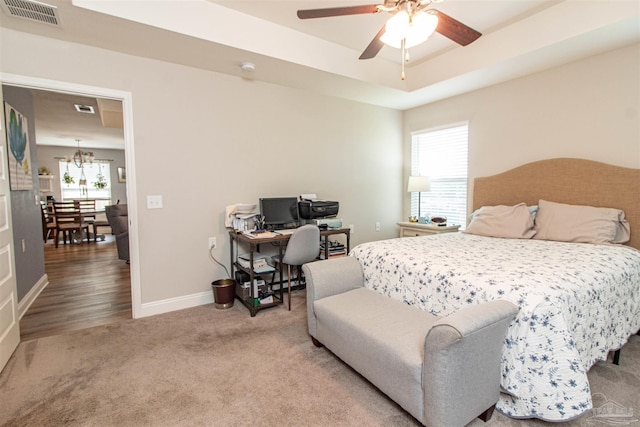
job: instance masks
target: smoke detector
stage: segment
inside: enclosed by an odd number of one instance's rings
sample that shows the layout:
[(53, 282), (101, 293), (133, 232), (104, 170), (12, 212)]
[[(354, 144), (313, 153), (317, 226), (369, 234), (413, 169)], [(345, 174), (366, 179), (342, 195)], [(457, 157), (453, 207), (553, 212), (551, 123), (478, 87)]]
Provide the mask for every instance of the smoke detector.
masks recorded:
[(255, 70), (255, 64), (250, 62), (243, 62), (240, 67), (242, 72), (246, 74), (249, 74), (254, 72)]
[(61, 26), (61, 21), (58, 12), (57, 7), (36, 1), (32, 0), (0, 0), (0, 6), (8, 15), (41, 23), (57, 26)]

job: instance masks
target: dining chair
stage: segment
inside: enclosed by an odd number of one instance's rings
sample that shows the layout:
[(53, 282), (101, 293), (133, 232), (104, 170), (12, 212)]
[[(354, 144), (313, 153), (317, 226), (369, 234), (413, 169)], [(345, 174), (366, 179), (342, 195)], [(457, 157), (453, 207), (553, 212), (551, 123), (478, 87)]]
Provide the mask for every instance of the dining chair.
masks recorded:
[(74, 201), (53, 202), (53, 209), (56, 226), (56, 230), (55, 247), (58, 247), (60, 234), (63, 238), (65, 245), (68, 237), (71, 244), (74, 234), (78, 235), (78, 240), (82, 245), (83, 239), (83, 231), (86, 231), (88, 239), (89, 228), (88, 224), (84, 222), (79, 202)]
[[(97, 234), (98, 227), (105, 227), (110, 225), (106, 220), (102, 220), (97, 218), (98, 213), (97, 208), (97, 203), (96, 199), (78, 199), (80, 209), (83, 215), (83, 220), (87, 225), (92, 227), (94, 242), (97, 242), (98, 236), (98, 232)], [(102, 240), (104, 240), (104, 236), (102, 236)]]
[(41, 209), (41, 217), (42, 223), (43, 239), (45, 244), (49, 238), (56, 238), (56, 225), (54, 217), (49, 213), (49, 209), (45, 201), (40, 201)]
[(103, 234), (98, 234), (98, 228), (101, 227), (110, 227), (110, 225), (105, 215), (105, 219), (96, 218), (93, 220), (92, 227), (93, 231), (94, 239), (97, 243), (97, 239), (99, 236), (103, 242), (105, 239), (105, 235)]
[(300, 282), (301, 276), (300, 267), (304, 264), (313, 261), (318, 257), (320, 250), (320, 232), (318, 226), (311, 224), (307, 224), (296, 229), (292, 234), (287, 244), (282, 260), (277, 256), (272, 258), (276, 264), (280, 262), (287, 266), (287, 280), (288, 306), (291, 311), (291, 266), (296, 267), (298, 271), (297, 274), (298, 282)]
[(86, 218), (88, 216), (95, 217), (95, 214), (91, 215), (95, 210), (96, 208), (96, 200), (94, 199), (77, 199), (73, 201), (77, 201), (82, 212), (86, 212), (90, 214), (89, 215), (85, 215)]

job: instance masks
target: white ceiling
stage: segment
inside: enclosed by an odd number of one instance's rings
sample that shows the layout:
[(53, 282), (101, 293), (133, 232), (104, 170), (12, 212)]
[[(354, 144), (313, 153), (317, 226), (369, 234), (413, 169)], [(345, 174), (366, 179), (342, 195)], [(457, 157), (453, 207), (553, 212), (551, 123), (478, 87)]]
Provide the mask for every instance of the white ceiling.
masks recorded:
[[(384, 1), (324, 0), (283, 1), (265, 0), (248, 1), (226, 0), (208, 0), (214, 3), (298, 31), (354, 50), (359, 54), (365, 48), (391, 15), (387, 13), (356, 15), (304, 20), (298, 19), (296, 14), (297, 10), (361, 5), (380, 4)], [(439, 0), (427, 8), (441, 11), (469, 26), (485, 33), (504, 27), (506, 23), (517, 21), (553, 5), (557, 0), (519, 0), (501, 1)], [(426, 58), (433, 57), (445, 51), (458, 46), (442, 35), (435, 33), (428, 42), (411, 49), (412, 62), (421, 62)], [(401, 58), (400, 50), (385, 46), (378, 56), (397, 63)]]
[[(79, 142), (81, 148), (106, 149), (124, 149), (124, 136), (122, 122), (122, 106), (120, 101), (107, 100), (40, 90), (31, 90), (33, 97), (34, 111), (36, 127), (36, 144), (43, 145), (77, 147)], [(95, 114), (83, 113), (76, 111), (75, 105), (92, 106)]]
[(248, 60), (256, 65), (253, 79), (402, 110), (512, 79), (616, 48), (640, 42), (640, 0), (445, 0), (431, 6), (483, 33), (482, 38), (464, 48), (436, 33), (421, 46), (411, 49), (411, 60), (407, 65), (406, 80), (400, 80), (400, 51), (385, 46), (373, 60), (358, 60), (359, 56), (389, 16), (384, 13), (301, 20), (296, 17), (296, 10), (377, 3), (376, 1), (300, 0), (42, 0), (58, 7), (62, 25), (58, 27), (33, 22), (0, 13), (0, 26), (50, 37), (240, 76), (240, 64)]

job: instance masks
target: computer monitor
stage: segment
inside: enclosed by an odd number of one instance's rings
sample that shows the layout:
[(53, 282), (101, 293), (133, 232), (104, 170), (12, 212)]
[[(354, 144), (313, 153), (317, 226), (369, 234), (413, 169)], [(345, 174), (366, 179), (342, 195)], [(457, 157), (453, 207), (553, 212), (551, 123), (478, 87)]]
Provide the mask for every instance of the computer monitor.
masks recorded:
[(296, 197), (279, 197), (275, 198), (260, 198), (260, 210), (261, 214), (264, 218), (265, 224), (265, 228), (270, 230), (288, 228), (294, 228), (298, 226), (299, 222), (298, 205)]

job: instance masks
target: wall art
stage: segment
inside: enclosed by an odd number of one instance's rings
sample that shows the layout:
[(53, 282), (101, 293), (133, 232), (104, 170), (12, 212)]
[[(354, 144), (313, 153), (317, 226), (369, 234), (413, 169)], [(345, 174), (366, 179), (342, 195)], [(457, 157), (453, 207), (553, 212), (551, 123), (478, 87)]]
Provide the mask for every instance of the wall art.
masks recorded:
[(6, 136), (8, 149), (8, 164), (10, 183), (10, 190), (33, 190), (33, 181), (28, 133), (28, 125), (27, 118), (5, 101)]

